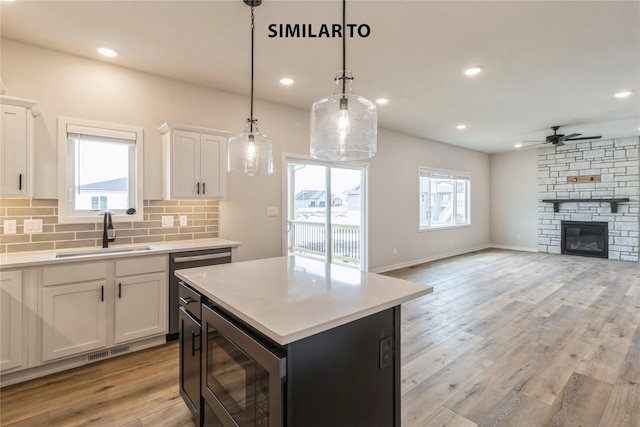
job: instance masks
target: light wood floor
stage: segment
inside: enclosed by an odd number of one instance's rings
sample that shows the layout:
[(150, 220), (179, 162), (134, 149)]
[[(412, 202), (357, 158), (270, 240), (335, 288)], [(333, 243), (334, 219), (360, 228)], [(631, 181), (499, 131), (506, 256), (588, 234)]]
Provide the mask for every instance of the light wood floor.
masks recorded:
[[(489, 250), (395, 271), (390, 275), (434, 286), (434, 293), (404, 305), (402, 309), (402, 414), (404, 427), (469, 426), (583, 426), (640, 426), (640, 264), (587, 258), (494, 250)], [(192, 426), (189, 414), (178, 393), (177, 343), (171, 343), (162, 347), (128, 355), (2, 389), (0, 393), (0, 426), (67, 426), (82, 425), (127, 426)]]

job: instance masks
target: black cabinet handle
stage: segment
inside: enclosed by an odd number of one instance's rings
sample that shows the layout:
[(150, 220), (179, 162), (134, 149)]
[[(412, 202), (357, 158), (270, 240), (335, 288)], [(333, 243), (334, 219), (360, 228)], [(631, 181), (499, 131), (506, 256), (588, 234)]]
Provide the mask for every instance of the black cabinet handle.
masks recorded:
[(120, 282), (118, 285), (118, 298), (121, 299), (122, 297), (122, 285)]
[(101, 302), (105, 301), (104, 300), (104, 286), (101, 286)]
[(197, 186), (197, 194), (200, 194), (200, 184), (198, 181)]
[(205, 184), (207, 184), (203, 182), (202, 187), (203, 189), (202, 194), (204, 195), (206, 193), (205, 188)]
[(196, 334), (195, 331), (191, 331), (192, 337), (192, 342), (191, 340), (192, 346), (192, 356), (194, 356), (196, 351), (198, 351), (201, 349), (199, 348), (195, 349), (195, 340), (201, 336), (200, 334)]
[(20, 172), (19, 177), (19, 189), (21, 192), (22, 188), (22, 175)]

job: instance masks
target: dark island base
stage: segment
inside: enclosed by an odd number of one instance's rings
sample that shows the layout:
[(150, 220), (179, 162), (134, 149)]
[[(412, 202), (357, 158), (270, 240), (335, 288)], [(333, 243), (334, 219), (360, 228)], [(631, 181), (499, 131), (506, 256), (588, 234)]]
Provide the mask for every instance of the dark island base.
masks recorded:
[[(283, 411), (284, 427), (384, 427), (401, 427), (400, 395), (400, 307), (396, 306), (364, 318), (286, 345), (287, 363), (287, 378), (284, 390), (286, 403)], [(203, 402), (204, 426), (223, 426), (207, 403)]]
[[(348, 324), (293, 343), (288, 346), (287, 362), (288, 370), (287, 393), (287, 426), (324, 427), (329, 426), (362, 427), (379, 427), (400, 426), (400, 307), (395, 307)], [(389, 358), (383, 360), (385, 351)]]

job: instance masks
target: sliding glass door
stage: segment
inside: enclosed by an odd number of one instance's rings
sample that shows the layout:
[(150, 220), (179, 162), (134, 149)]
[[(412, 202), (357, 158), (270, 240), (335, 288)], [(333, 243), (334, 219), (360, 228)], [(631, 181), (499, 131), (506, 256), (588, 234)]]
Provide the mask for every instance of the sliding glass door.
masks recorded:
[(287, 253), (309, 256), (329, 262), (351, 266), (365, 270), (367, 266), (366, 241), (366, 165), (334, 163), (328, 163), (296, 158), (286, 158), (287, 170), (287, 217), (285, 241), (287, 242)]

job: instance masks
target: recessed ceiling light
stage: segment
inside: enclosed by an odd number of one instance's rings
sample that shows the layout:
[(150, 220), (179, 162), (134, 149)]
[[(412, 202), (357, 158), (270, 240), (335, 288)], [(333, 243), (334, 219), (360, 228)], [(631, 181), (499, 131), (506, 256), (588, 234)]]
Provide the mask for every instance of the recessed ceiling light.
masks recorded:
[(386, 98), (378, 98), (376, 101), (376, 103), (380, 105), (384, 105), (388, 103), (390, 101)]
[(471, 76), (479, 74), (482, 70), (482, 67), (480, 66), (476, 66), (469, 68), (464, 71), (464, 74), (468, 76)]
[(514, 146), (515, 148), (519, 148), (523, 147), (523, 144), (521, 143), (518, 143), (514, 144)]
[(281, 84), (286, 86), (290, 85), (294, 83), (294, 80), (290, 78), (281, 78), (280, 81)]
[(630, 96), (633, 92), (634, 91), (623, 91), (616, 93), (614, 96), (617, 98), (625, 98)]
[(460, 124), (455, 127), (459, 130), (464, 130), (466, 127), (466, 125), (464, 124)]
[(98, 53), (106, 57), (115, 57), (118, 55), (118, 51), (112, 48), (104, 46), (99, 46), (97, 49)]

